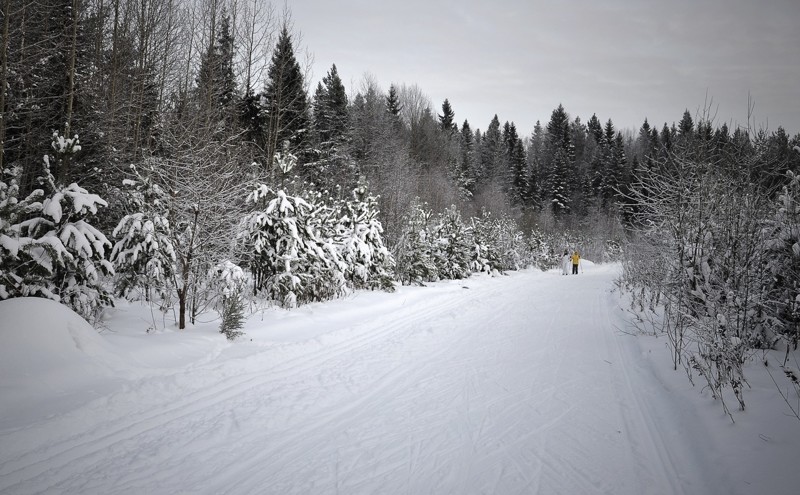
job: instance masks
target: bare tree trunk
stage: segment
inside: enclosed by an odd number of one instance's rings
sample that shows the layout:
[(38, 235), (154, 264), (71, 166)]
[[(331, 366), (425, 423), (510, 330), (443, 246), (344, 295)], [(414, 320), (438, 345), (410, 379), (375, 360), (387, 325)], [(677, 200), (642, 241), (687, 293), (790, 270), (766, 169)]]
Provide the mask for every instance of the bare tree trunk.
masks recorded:
[(116, 99), (118, 79), (118, 63), (119, 41), (119, 32), (120, 0), (114, 0), (114, 14), (111, 52), (112, 50), (111, 61), (110, 88), (109, 103), (110, 121), (115, 122), (116, 104)]
[(275, 17), (273, 5), (270, 3), (265, 6), (260, 0), (245, 0), (239, 27), (238, 19), (234, 23), (237, 28), (237, 45), (240, 49), (240, 57), (241, 68), (239, 74), (241, 78), (243, 72), (245, 94), (255, 94), (253, 86), (260, 78), (267, 66), (264, 51), (271, 45), (275, 28)]
[[(216, 34), (218, 10), (219, 8), (217, 0), (210, 0), (209, 11), (209, 37), (205, 53), (212, 54), (216, 40)], [(211, 109), (212, 105), (213, 95), (218, 88), (214, 88), (214, 78), (212, 77), (209, 82), (210, 87), (205, 89), (205, 100), (204, 104), (206, 109)], [(206, 112), (207, 121), (206, 124), (211, 124), (212, 112)]]
[(173, 33), (175, 18), (175, 6), (173, 0), (169, 0), (167, 26), (163, 52), (162, 61), (162, 68), (159, 83), (159, 98), (158, 107), (159, 111), (162, 111), (164, 107), (164, 92), (166, 84), (166, 78), (169, 61), (169, 55), (172, 48), (173, 41)]
[(150, 20), (148, 16), (148, 7), (151, 3), (146, 0), (140, 0), (140, 7), (138, 17), (138, 28), (139, 56), (137, 64), (137, 75), (138, 93), (136, 100), (138, 108), (134, 125), (133, 158), (135, 160), (139, 149), (141, 137), (141, 127), (143, 116), (142, 117), (144, 103), (147, 73), (147, 57), (149, 49), (149, 33), (148, 24)]
[(11, 13), (11, 0), (5, 0), (3, 4), (3, 12), (2, 45), (0, 48), (0, 172), (4, 167), (5, 145), (5, 131), (6, 127), (5, 122), (5, 100), (7, 84), (8, 51), (9, 39), (9, 25)]
[[(68, 87), (66, 113), (64, 133), (65, 137), (69, 138), (71, 134), (71, 123), (73, 111), (75, 70), (77, 49), (77, 32), (79, 15), (78, 6), (78, 0), (72, 0), (72, 6), (71, 10), (72, 18), (72, 27), (71, 34), (70, 53), (68, 63)], [(66, 182), (70, 159), (69, 154), (65, 154), (59, 168), (57, 178), (57, 184), (63, 184)]]
[(179, 305), (179, 329), (185, 329), (186, 323), (187, 300), (190, 287), (190, 283), (195, 244), (198, 225), (199, 213), (199, 209), (196, 205), (194, 208), (194, 215), (192, 227), (193, 231), (191, 236), (182, 261), (182, 267), (181, 280), (182, 286), (178, 289)]
[[(181, 86), (181, 111), (181, 115), (186, 108), (188, 101), (191, 84), (191, 66), (194, 49), (194, 39), (197, 28), (197, 20), (196, 11), (191, 11), (191, 21), (189, 24), (188, 29), (189, 37), (186, 41), (188, 48), (186, 55), (186, 60), (185, 67), (183, 72), (184, 76)], [(190, 12), (187, 8), (187, 16)]]

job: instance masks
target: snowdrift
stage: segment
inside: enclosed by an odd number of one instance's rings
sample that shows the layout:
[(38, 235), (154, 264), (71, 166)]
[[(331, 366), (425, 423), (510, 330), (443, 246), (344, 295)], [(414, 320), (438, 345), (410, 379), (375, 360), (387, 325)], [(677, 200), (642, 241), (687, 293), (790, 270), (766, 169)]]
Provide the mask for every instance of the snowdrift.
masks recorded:
[(0, 363), (0, 418), (9, 417), (17, 404), (31, 410), (30, 403), (52, 402), (57, 398), (64, 401), (77, 392), (85, 392), (88, 387), (101, 386), (117, 374), (110, 364), (113, 360), (103, 337), (81, 317), (69, 308), (51, 300), (39, 298), (18, 298), (0, 301), (0, 347), (3, 351)]

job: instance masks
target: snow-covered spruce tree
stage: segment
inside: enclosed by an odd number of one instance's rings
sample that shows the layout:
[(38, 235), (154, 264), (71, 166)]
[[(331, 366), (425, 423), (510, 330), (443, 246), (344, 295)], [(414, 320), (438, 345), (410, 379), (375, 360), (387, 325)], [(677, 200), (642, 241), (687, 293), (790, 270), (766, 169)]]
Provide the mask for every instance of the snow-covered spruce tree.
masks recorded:
[(546, 235), (542, 232), (538, 230), (533, 230), (530, 234), (527, 240), (533, 265), (542, 270), (547, 270), (559, 266), (560, 257), (556, 251)]
[(363, 181), (353, 190), (352, 199), (340, 204), (336, 211), (338, 218), (333, 236), (343, 261), (346, 265), (345, 278), (354, 289), (364, 288), (394, 291), (393, 272), (395, 260), (383, 242), (383, 229), (378, 217), (377, 198), (368, 194), (368, 187)]
[[(28, 218), (18, 224), (19, 238), (31, 238), (24, 248), (28, 257), (38, 265), (30, 295), (44, 295), (53, 298), (70, 307), (85, 318), (92, 320), (100, 308), (113, 304), (111, 296), (105, 286), (103, 277), (113, 275), (113, 267), (106, 257), (106, 251), (112, 246), (104, 234), (92, 226), (90, 222), (100, 207), (108, 206), (99, 196), (90, 193), (75, 183), (65, 186), (56, 183), (50, 171), (51, 156), (45, 154), (43, 184), (48, 192), (44, 197), (40, 209), (31, 204)], [(58, 160), (63, 160), (81, 150), (78, 138), (66, 138), (54, 132), (52, 146)]]
[(438, 216), (437, 221), (432, 233), (432, 251), (433, 259), (441, 279), (459, 279), (468, 278), (472, 272), (470, 267), (472, 255), (471, 248), (473, 244), (471, 232), (463, 222), (459, 210), (453, 205)]
[[(287, 195), (283, 190), (275, 191), (262, 183), (248, 195), (247, 202), (255, 209), (244, 218), (239, 236), (245, 256), (245, 263), (253, 275), (255, 292), (263, 291), (268, 298), (287, 308), (310, 302), (331, 299), (344, 293), (345, 287), (344, 273), (345, 266), (334, 243), (322, 237), (324, 215), (320, 214), (324, 207), (311, 204), (301, 197)], [(284, 159), (278, 155), (275, 160), (279, 163)]]
[(516, 222), (511, 218), (504, 216), (494, 221), (492, 226), (499, 250), (501, 266), (503, 270), (518, 270), (524, 267), (530, 257), (529, 248), (525, 241), (523, 234), (518, 227)]
[(267, 72), (267, 78), (263, 94), (263, 107), (262, 112), (266, 121), (266, 133), (260, 138), (265, 140), (261, 146), (266, 152), (267, 169), (270, 173), (274, 172), (275, 158), (284, 148), (295, 154), (300, 154), (305, 150), (309, 127), (307, 94), (304, 84), (303, 72), (295, 56), (292, 37), (288, 23), (284, 23), (277, 40)]
[(484, 272), (492, 274), (502, 272), (503, 269), (500, 250), (497, 240), (495, 229), (495, 223), (490, 212), (486, 209), (482, 209), (480, 217), (471, 219), (471, 229), (473, 237), (473, 241), (471, 263), (471, 268), (473, 272)]
[(433, 256), (433, 250), (430, 230), (432, 229), (432, 212), (426, 210), (424, 205), (415, 200), (411, 206), (405, 222), (405, 226), (395, 250), (395, 258), (397, 262), (397, 276), (404, 285), (414, 284), (422, 285), (426, 282), (438, 281), (440, 277)]
[(153, 301), (153, 296), (158, 296), (162, 308), (170, 307), (174, 290), (173, 281), (176, 270), (176, 256), (172, 240), (173, 235), (168, 218), (168, 194), (157, 184), (153, 182), (153, 170), (146, 163), (143, 174), (132, 165), (131, 170), (135, 178), (125, 180), (123, 185), (128, 189), (129, 214), (124, 216), (114, 230), (112, 235), (117, 241), (113, 248), (110, 259), (116, 270), (116, 289), (119, 294), (127, 298), (137, 298), (136, 290), (141, 290), (146, 301)]
[(29, 249), (35, 241), (31, 238), (20, 234), (21, 229), (19, 224), (31, 215), (41, 212), (42, 189), (36, 190), (25, 198), (19, 200), (19, 169), (3, 170), (0, 180), (0, 300), (16, 297), (31, 296), (45, 297), (58, 300), (57, 296), (51, 293), (44, 282), (52, 273), (51, 267), (45, 258), (33, 256)]
[(242, 329), (244, 324), (245, 298), (248, 281), (243, 269), (228, 260), (224, 260), (213, 267), (208, 276), (212, 290), (216, 293), (215, 308), (219, 313), (221, 318), (220, 333), (224, 334), (228, 340), (232, 341), (243, 334)]

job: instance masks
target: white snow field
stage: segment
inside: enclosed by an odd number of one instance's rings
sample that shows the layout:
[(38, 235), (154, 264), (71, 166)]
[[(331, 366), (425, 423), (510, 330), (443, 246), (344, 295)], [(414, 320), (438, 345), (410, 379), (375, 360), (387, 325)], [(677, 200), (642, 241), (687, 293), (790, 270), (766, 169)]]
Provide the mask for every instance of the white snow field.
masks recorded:
[(100, 334), (69, 310), (45, 300), (19, 299), (0, 302), (0, 494), (532, 494), (800, 494), (800, 424), (754, 364), (748, 410), (734, 413), (735, 425), (699, 386), (692, 389), (682, 372), (672, 372), (663, 339), (630, 336), (613, 282), (619, 267), (588, 264), (578, 277), (533, 270), (399, 289), (397, 293), (360, 292), (340, 300), (288, 310), (267, 309), (249, 318), (244, 339), (230, 344), (217, 332), (218, 322), (208, 320), (182, 332), (169, 328), (145, 332), (153, 323), (148, 307), (124, 303), (110, 311)]

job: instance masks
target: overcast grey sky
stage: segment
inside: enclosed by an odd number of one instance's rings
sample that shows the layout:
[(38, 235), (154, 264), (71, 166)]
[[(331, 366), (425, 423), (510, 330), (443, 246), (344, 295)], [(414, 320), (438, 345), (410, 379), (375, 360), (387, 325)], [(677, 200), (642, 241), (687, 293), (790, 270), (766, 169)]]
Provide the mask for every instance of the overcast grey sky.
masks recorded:
[(800, 0), (580, 0), (576, 1), (470, 0), (291, 0), (289, 4), (295, 31), (302, 35), (300, 48), (313, 54), (313, 85), (335, 64), (346, 86), (357, 87), (365, 72), (372, 74), (386, 91), (390, 84), (416, 84), (431, 100), (438, 113), (445, 98), (449, 98), (459, 125), (467, 118), (473, 128), (485, 129), (495, 113), (503, 121), (514, 121), (522, 135), (528, 135), (537, 119), (545, 123), (560, 102), (573, 119), (579, 116), (584, 123), (594, 112), (603, 123), (610, 117), (617, 128), (638, 129), (646, 117), (656, 127), (679, 121), (685, 108), (697, 116), (709, 107), (716, 124), (748, 125), (748, 94), (754, 102), (754, 125), (774, 131), (781, 124), (791, 135), (800, 132)]

